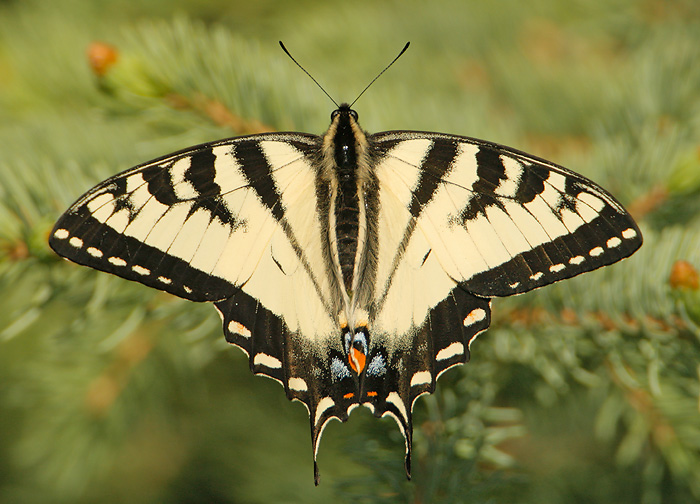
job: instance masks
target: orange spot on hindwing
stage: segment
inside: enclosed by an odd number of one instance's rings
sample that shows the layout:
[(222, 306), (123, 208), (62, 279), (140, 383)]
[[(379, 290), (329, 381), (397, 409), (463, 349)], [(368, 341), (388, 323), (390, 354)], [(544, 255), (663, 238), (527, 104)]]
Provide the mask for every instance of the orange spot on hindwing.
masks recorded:
[(361, 374), (364, 369), (366, 361), (366, 357), (364, 353), (356, 348), (352, 347), (348, 355), (348, 359), (349, 363), (352, 368), (358, 375)]

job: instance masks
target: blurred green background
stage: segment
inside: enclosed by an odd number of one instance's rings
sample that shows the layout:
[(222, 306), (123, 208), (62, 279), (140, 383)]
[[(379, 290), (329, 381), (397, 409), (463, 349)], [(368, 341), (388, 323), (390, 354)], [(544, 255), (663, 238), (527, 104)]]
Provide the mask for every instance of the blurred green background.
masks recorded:
[[(700, 288), (700, 3), (696, 0), (571, 0), (282, 2), (264, 1), (0, 0), (0, 503), (268, 503), (272, 502), (543, 503), (684, 503), (700, 501)], [(412, 48), (355, 105), (366, 130), (420, 129), (474, 136), (506, 144), (565, 165), (592, 178), (615, 194), (636, 216), (646, 237), (644, 247), (628, 261), (518, 298), (495, 300), (493, 325), (472, 347), (472, 361), (442, 376), (436, 393), (415, 403), (414, 481), (404, 481), (402, 438), (392, 419), (375, 420), (367, 410), (356, 410), (347, 424), (330, 423), (319, 451), (321, 486), (314, 489), (307, 411), (287, 401), (278, 383), (251, 375), (242, 351), (226, 346), (215, 310), (59, 260), (45, 243), (54, 220), (82, 193), (102, 179), (144, 161), (197, 143), (265, 129), (324, 132), (334, 106), (277, 47), (280, 39), (337, 101), (351, 101), (410, 39)], [(90, 68), (87, 55), (100, 56), (95, 42), (109, 45), (104, 67)]]

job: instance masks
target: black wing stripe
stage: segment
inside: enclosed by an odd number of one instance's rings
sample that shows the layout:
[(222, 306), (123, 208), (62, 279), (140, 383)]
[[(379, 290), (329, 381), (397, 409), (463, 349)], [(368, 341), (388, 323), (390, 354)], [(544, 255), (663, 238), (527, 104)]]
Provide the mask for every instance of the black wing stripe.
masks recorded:
[[(412, 217), (407, 224), (403, 232), (403, 236), (396, 251), (389, 274), (378, 298), (377, 309), (381, 309), (391, 287), (392, 282), (416, 226), (417, 220), (425, 206), (430, 202), (440, 186), (443, 176), (452, 168), (452, 164), (457, 154), (458, 144), (454, 142), (447, 142), (438, 146), (432, 141), (426, 154), (419, 165), (410, 165), (420, 171), (419, 179), (413, 191), (412, 198), (408, 210)], [(387, 150), (387, 155), (391, 157), (391, 151)], [(401, 164), (407, 161), (397, 159)]]
[(433, 197), (444, 175), (451, 167), (452, 162), (457, 154), (457, 142), (446, 142), (438, 147), (433, 142), (429, 151), (418, 168), (421, 170), (419, 181), (413, 193), (413, 197), (409, 207), (409, 211), (414, 218), (417, 218), (424, 207)]
[(271, 173), (271, 168), (258, 142), (237, 143), (235, 150), (235, 156), (238, 161), (239, 168), (245, 176), (251, 187), (255, 190), (263, 204), (268, 208), (277, 221), (281, 222), (284, 218), (284, 209), (281, 203), (281, 197), (280, 192), (276, 185)]
[[(153, 165), (145, 168), (140, 172), (145, 182), (147, 183), (148, 191), (157, 201), (166, 206), (170, 206), (182, 201), (175, 192), (172, 177), (170, 173), (173, 163), (166, 165)], [(123, 201), (128, 200), (128, 193), (125, 185), (127, 177), (115, 181), (123, 186), (112, 192), (123, 196), (117, 199)]]
[(462, 211), (460, 217), (466, 221), (474, 219), (480, 213), (485, 215), (485, 211), (486, 207), (492, 205), (501, 206), (495, 192), (502, 180), (506, 180), (506, 171), (499, 153), (492, 149), (481, 147), (476, 154), (477, 180), (470, 188), (465, 188), (474, 194), (466, 207)]

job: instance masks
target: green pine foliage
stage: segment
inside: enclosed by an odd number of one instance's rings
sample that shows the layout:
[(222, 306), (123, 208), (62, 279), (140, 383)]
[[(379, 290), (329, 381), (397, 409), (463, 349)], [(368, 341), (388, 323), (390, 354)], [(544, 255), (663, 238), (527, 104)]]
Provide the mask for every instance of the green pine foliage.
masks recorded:
[[(54, 2), (3, 0), (0, 9), (0, 503), (392, 502), (423, 503), (686, 503), (700, 500), (700, 7), (695, 0), (591, 0), (383, 2), (164, 1)], [(45, 243), (54, 220), (82, 193), (102, 179), (138, 163), (201, 142), (263, 130), (325, 131), (333, 105), (277, 47), (279, 38), (338, 101), (351, 100), (410, 39), (412, 48), (355, 105), (367, 130), (422, 129), (474, 136), (508, 144), (573, 168), (607, 187), (636, 215), (644, 233), (644, 247), (628, 261), (516, 298), (495, 300), (493, 326), (473, 344), (471, 362), (442, 376), (436, 393), (415, 403), (414, 481), (404, 481), (402, 437), (391, 419), (375, 420), (367, 410), (355, 411), (347, 424), (330, 423), (319, 452), (322, 486), (314, 489), (306, 410), (288, 402), (277, 383), (250, 375), (243, 353), (225, 344), (215, 310), (59, 260)], [(118, 54), (101, 77), (88, 67), (86, 49), (94, 42), (108, 43)]]

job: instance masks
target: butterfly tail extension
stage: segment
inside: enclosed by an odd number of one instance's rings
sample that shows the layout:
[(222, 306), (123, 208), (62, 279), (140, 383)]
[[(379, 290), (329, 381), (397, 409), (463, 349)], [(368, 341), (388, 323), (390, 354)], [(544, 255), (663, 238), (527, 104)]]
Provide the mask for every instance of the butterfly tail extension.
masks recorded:
[[(329, 422), (334, 419), (344, 422), (348, 420), (350, 411), (358, 405), (357, 378), (337, 368), (340, 353), (331, 357), (330, 361), (316, 360), (313, 368), (322, 372), (321, 376), (310, 377), (313, 381), (306, 399), (306, 404), (309, 411), (314, 469), (314, 481), (317, 486), (320, 480), (320, 475), (317, 460), (318, 452), (322, 435)], [(308, 368), (310, 374), (311, 368)]]

